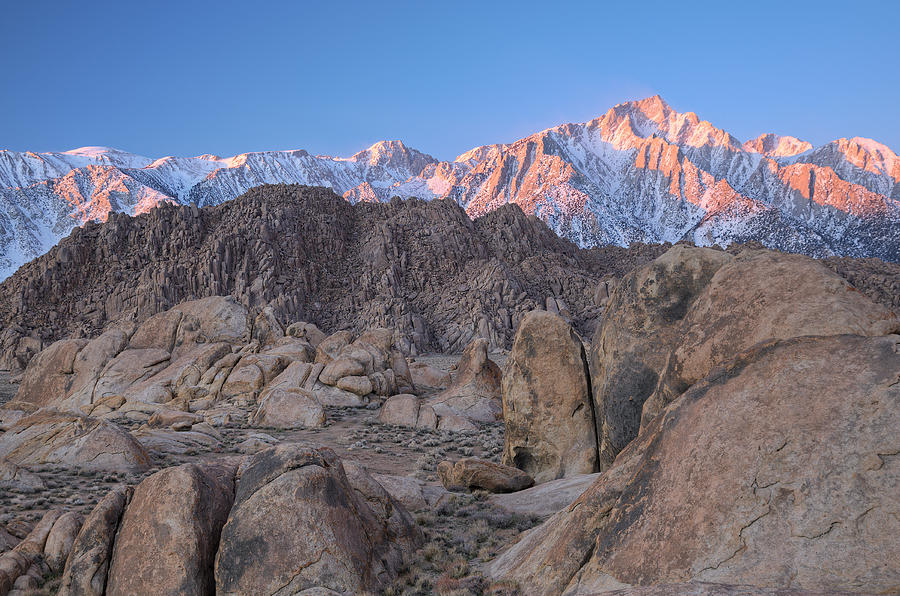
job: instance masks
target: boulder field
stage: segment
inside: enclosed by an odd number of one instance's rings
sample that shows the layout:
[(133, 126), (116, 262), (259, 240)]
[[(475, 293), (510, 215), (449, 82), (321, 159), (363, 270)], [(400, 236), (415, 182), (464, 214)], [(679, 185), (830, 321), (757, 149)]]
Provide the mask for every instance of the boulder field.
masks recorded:
[[(326, 333), (310, 322), (284, 321), (278, 308), (252, 309), (225, 295), (181, 303), (136, 323), (125, 319), (112, 322), (93, 338), (63, 338), (31, 356), (14, 399), (0, 406), (0, 509), (23, 504), (26, 495), (68, 490), (54, 475), (68, 469), (109, 483), (88, 509), (47, 508), (32, 524), (0, 524), (0, 596), (50, 588), (60, 594), (597, 594), (724, 594), (893, 593), (900, 591), (900, 321), (889, 305), (873, 300), (816, 259), (759, 249), (724, 251), (678, 245), (617, 279), (605, 278), (590, 290), (592, 302), (603, 306), (590, 338), (580, 335), (563, 300), (546, 301), (520, 316), (509, 352), (498, 351), (488, 332), (465, 343), (460, 356), (413, 354), (401, 328), (374, 327)], [(399, 458), (422, 457), (415, 467)]]

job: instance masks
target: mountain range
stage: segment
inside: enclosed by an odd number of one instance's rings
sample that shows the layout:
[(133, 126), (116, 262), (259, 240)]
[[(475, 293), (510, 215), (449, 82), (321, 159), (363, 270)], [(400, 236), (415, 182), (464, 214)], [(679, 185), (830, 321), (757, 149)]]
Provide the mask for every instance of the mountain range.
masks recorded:
[(349, 201), (386, 201), (393, 197), (451, 198), (475, 218), (511, 202), (544, 220), (556, 233), (583, 247), (612, 244), (677, 242), (684, 239), (702, 245), (757, 241), (772, 248), (816, 256), (839, 255), (900, 261), (900, 158), (887, 146), (866, 138), (839, 139), (819, 147), (793, 137), (767, 134), (745, 142), (691, 113), (678, 113), (658, 96), (617, 105), (598, 118), (581, 124), (562, 124), (511, 143), (477, 147), (450, 161), (441, 161), (396, 141), (382, 141), (348, 158), (314, 155), (304, 150), (254, 152), (225, 158), (213, 155), (153, 159), (110, 148), (88, 147), (60, 153), (0, 151), (0, 280), (9, 276), (22, 264), (46, 252), (75, 227), (90, 221), (105, 221), (111, 212), (142, 213), (163, 202), (203, 206), (220, 204), (264, 183), (296, 183), (329, 187)]

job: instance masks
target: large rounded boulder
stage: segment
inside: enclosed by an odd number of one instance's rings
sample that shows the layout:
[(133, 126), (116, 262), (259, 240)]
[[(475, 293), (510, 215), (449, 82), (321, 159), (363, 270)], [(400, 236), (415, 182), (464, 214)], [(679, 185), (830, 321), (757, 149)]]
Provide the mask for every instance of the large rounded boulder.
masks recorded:
[(404, 553), (416, 547), (421, 537), (410, 531), (405, 532), (386, 518), (399, 504), (381, 494), (383, 506), (373, 509), (370, 499), (377, 500), (370, 490), (357, 492), (349, 480), (340, 461), (330, 449), (288, 443), (259, 453), (245, 461), (240, 470), (235, 502), (223, 531), (215, 566), (216, 594), (291, 594), (314, 588), (333, 590), (340, 593), (373, 594), (385, 589), (396, 577), (402, 563)]
[(646, 423), (670, 402), (724, 361), (762, 341), (803, 336), (823, 336), (845, 334), (877, 336), (900, 331), (900, 320), (887, 308), (872, 301), (818, 261), (804, 256), (760, 250), (742, 253), (719, 269), (694, 303), (683, 321), (680, 341), (667, 360), (657, 388), (643, 406), (642, 423)]
[(525, 316), (518, 330), (503, 372), (502, 383), (503, 416), (505, 424), (504, 463), (527, 472), (538, 482), (597, 471), (598, 462), (594, 415), (586, 355), (581, 339), (560, 316), (546, 311), (533, 311)]
[(55, 464), (95, 471), (132, 472), (142, 472), (149, 468), (151, 461), (148, 453), (129, 432), (118, 426), (105, 420), (43, 409), (19, 420), (0, 436), (0, 456), (18, 465)]
[(627, 587), (700, 582), (821, 591), (888, 593), (900, 586), (900, 541), (900, 501), (897, 490), (900, 474), (900, 425), (900, 335), (869, 338), (857, 336), (808, 337), (766, 342), (715, 369), (654, 418), (599, 479), (572, 504), (531, 532), (490, 566), (491, 575), (517, 581), (535, 594), (586, 594)]
[(193, 464), (186, 464), (160, 471), (141, 482), (137, 487), (121, 521), (113, 549), (106, 590), (108, 596), (148, 593), (198, 595), (212, 594), (214, 588), (213, 565), (221, 532), (234, 498), (234, 480), (235, 466), (223, 465), (198, 466)]

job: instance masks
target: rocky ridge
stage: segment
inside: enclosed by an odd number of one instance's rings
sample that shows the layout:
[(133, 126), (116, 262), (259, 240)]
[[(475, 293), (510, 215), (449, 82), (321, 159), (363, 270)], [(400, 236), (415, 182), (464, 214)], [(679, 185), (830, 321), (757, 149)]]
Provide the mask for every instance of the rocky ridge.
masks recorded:
[(691, 112), (680, 113), (657, 96), (616, 105), (598, 118), (582, 123), (560, 125), (509, 143), (477, 147), (450, 161), (441, 161), (396, 141), (382, 141), (348, 158), (314, 155), (304, 150), (249, 153), (227, 158), (211, 155), (152, 159), (109, 148), (90, 147), (62, 153), (0, 152), (0, 280), (25, 262), (44, 253), (75, 227), (90, 221), (104, 221), (115, 213), (140, 214), (162, 203), (213, 205), (230, 200), (261, 184), (294, 183), (327, 186), (350, 202), (388, 201), (393, 197), (454, 200), (473, 218), (512, 202), (546, 222), (556, 233), (582, 246), (689, 241), (702, 245), (757, 241), (776, 249), (819, 256), (839, 255), (900, 260), (900, 158), (889, 148), (868, 138), (839, 139), (818, 148), (793, 137), (765, 134), (744, 143)]
[(275, 326), (306, 320), (329, 332), (345, 329), (358, 333), (371, 326), (397, 329), (405, 354), (431, 350), (459, 352), (475, 337), (483, 337), (494, 347), (508, 347), (519, 320), (529, 311), (539, 307), (561, 312), (586, 333), (601, 311), (603, 298), (594, 292), (603, 277), (621, 275), (637, 264), (656, 257), (664, 248), (659, 246), (611, 247), (583, 250), (553, 234), (544, 223), (511, 205), (472, 221), (454, 201), (410, 201), (350, 204), (327, 189), (297, 186), (266, 186), (253, 189), (241, 198), (211, 208), (160, 206), (141, 216), (114, 215), (107, 222), (78, 228), (46, 255), (30, 263), (0, 285), (0, 353), (0, 368), (20, 369), (42, 346), (62, 337), (95, 337), (110, 323), (123, 320), (138, 323), (181, 302), (213, 295), (230, 295), (247, 308), (264, 311)]

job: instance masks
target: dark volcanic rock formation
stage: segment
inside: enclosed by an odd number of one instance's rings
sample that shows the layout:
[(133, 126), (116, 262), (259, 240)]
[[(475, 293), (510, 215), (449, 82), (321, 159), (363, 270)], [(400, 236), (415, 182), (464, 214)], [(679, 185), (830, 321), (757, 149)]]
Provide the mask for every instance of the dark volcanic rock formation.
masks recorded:
[(260, 186), (231, 202), (208, 208), (161, 206), (142, 216), (111, 215), (108, 222), (80, 227), (47, 254), (27, 264), (0, 286), (0, 326), (8, 329), (0, 338), (0, 350), (7, 355), (5, 364), (16, 369), (15, 354), (26, 362), (35, 350), (34, 344), (66, 336), (95, 336), (108, 322), (125, 318), (139, 322), (182, 301), (214, 295), (230, 295), (252, 309), (270, 306), (281, 323), (308, 320), (329, 331), (380, 326), (397, 328), (418, 349), (460, 350), (474, 337), (483, 336), (499, 347), (508, 346), (523, 314), (544, 304), (570, 314), (577, 329), (587, 335), (600, 310), (593, 298), (597, 282), (605, 275), (620, 275), (663, 252), (660, 246), (612, 247), (585, 251), (558, 237), (537, 218), (526, 216), (515, 204), (503, 207), (473, 221), (452, 201), (395, 200), (387, 204), (349, 203), (326, 188), (279, 185)]

